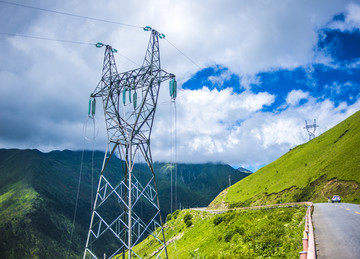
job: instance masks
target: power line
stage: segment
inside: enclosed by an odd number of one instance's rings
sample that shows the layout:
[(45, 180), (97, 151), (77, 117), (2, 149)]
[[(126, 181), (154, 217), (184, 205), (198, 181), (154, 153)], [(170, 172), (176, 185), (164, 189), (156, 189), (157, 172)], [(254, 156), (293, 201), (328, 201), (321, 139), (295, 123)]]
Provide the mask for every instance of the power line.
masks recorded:
[(90, 45), (95, 45), (93, 46), (97, 45), (93, 43), (79, 42), (81, 41), (66, 40), (51, 38), (36, 36), (26, 35), (22, 34), (10, 33), (4, 32), (0, 32), (1, 35), (15, 36), (20, 37), (30, 38), (35, 39), (51, 41), (61, 42), (75, 44)]
[(192, 63), (196, 66), (201, 70), (202, 68), (189, 57), (183, 52), (175, 46), (175, 45), (165, 38), (164, 39), (172, 46), (186, 58)]
[(70, 232), (70, 237), (67, 251), (66, 258), (70, 257), (69, 256), (71, 246), (72, 242), (73, 235), (75, 228), (75, 224), (77, 213), (78, 207), (78, 203), (80, 191), (81, 182), (84, 160), (84, 155), (85, 149), (83, 149), (81, 157), (80, 170), (79, 174), (77, 191), (76, 198), (75, 207), (74, 212), (73, 219)]
[[(144, 27), (142, 26), (135, 25), (119, 22), (113, 21), (97, 18), (81, 15), (65, 12), (48, 9), (22, 4), (16, 3), (0, 0), (0, 3), (16, 6), (47, 12), (63, 15), (90, 20), (107, 23), (137, 28), (143, 29), (150, 28), (149, 26)], [(55, 41), (71, 43), (82, 44), (92, 45), (92, 43), (87, 43), (72, 41), (54, 39), (39, 37), (23, 35), (18, 35), (18, 34), (14, 36), (20, 36), (24, 37)], [(183, 52), (167, 39), (166, 39), (164, 34), (161, 34), (165, 40), (181, 54), (198, 68), (201, 70), (202, 68), (192, 59)], [(122, 56), (129, 60), (133, 63), (137, 65), (136, 63), (124, 56)], [(0, 31), (0, 34), (4, 34), (13, 35), (15, 34), (1, 33)]]
[(38, 7), (22, 4), (16, 3), (0, 0), (0, 3), (17, 6), (31, 9), (58, 14), (69, 16), (73, 17), (80, 18), (97, 21), (101, 22), (114, 24), (131, 27), (138, 28), (144, 28), (141, 26), (133, 25), (119, 22), (113, 21), (97, 18), (95, 18), (87, 16), (75, 14), (48, 9)]
[[(95, 46), (98, 44), (94, 43), (82, 42), (78, 41), (68, 40), (59, 39), (51, 38), (36, 36), (26, 35), (22, 34), (10, 33), (4, 32), (0, 32), (0, 35), (14, 36), (18, 37), (22, 37), (34, 39), (42, 40), (59, 42), (66, 43), (74, 44), (87, 45)], [(140, 65), (126, 56), (122, 54), (117, 51), (115, 53), (126, 59), (136, 65), (138, 66)]]
[(134, 61), (129, 58), (118, 52), (116, 52), (117, 54), (131, 62), (137, 66), (140, 67), (140, 65)]
[[(71, 40), (67, 40), (52, 38), (36, 36), (21, 34), (14, 33), (0, 32), (0, 35), (14, 36), (21, 37), (36, 39), (40, 40), (53, 41), (58, 42), (75, 44), (84, 45), (89, 45), (96, 46), (96, 43), (83, 42)], [(173, 44), (165, 38), (168, 43), (170, 44), (186, 58), (190, 61), (201, 70), (202, 68), (180, 50)], [(139, 64), (122, 54), (118, 52), (116, 52), (116, 53), (134, 64), (138, 66), (140, 66)], [(2, 1), (0, 0), (0, 1), (1, 3)]]

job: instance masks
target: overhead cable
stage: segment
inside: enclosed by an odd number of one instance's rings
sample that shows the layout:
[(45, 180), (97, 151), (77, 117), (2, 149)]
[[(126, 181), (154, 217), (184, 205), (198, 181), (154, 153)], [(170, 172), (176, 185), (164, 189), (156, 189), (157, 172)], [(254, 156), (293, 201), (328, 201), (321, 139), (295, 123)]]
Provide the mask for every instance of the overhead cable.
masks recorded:
[(183, 52), (175, 46), (175, 45), (165, 38), (164, 39), (172, 46), (186, 58), (201, 70), (202, 68), (189, 57)]
[[(16, 6), (47, 12), (63, 15), (79, 18), (90, 20), (107, 23), (125, 26), (136, 28), (140, 28), (146, 30), (152, 27), (146, 26), (147, 27), (136, 25), (135, 25), (119, 22), (103, 19), (97, 18), (81, 15), (65, 12), (48, 9), (22, 4), (0, 0), (0, 3)], [(202, 68), (192, 59), (183, 52), (167, 39), (166, 39), (164, 34), (161, 33), (159, 36), (162, 39), (164, 39), (173, 47), (187, 59), (192, 63), (198, 68), (201, 70)], [(45, 38), (20, 35), (15, 35), (18, 36), (41, 39), (46, 40), (52, 40), (71, 43), (84, 44), (92, 45), (91, 43), (87, 43), (75, 42), (63, 40), (58, 40)], [(8, 34), (6, 33), (0, 33), (1, 34)], [(132, 62), (136, 64), (136, 63), (130, 60)], [(127, 59), (129, 58), (124, 57)]]
[(52, 41), (62, 42), (75, 44), (90, 45), (95, 45), (94, 43), (78, 42), (80, 41), (67, 40), (57, 39), (44, 37), (36, 36), (26, 35), (22, 34), (10, 33), (4, 32), (0, 32), (1, 35), (15, 36), (19, 37), (23, 37), (37, 39), (43, 40)]
[(73, 17), (80, 18), (97, 21), (101, 22), (114, 24), (131, 27), (140, 28), (144, 28), (141, 26), (133, 25), (119, 22), (113, 21), (97, 18), (81, 15), (64, 12), (48, 9), (38, 7), (22, 4), (16, 3), (0, 0), (0, 3), (11, 5), (33, 9), (40, 11), (49, 12), (57, 14), (65, 15)]
[[(96, 46), (96, 43), (81, 42), (79, 41), (67, 40), (51, 38), (36, 36), (26, 35), (22, 34), (10, 33), (4, 32), (0, 32), (0, 35), (14, 36), (18, 37), (22, 37), (34, 39), (42, 40), (59, 42), (66, 43), (74, 44), (87, 45)], [(117, 54), (131, 62), (136, 65), (139, 66), (139, 64), (122, 54), (117, 51), (116, 54)]]

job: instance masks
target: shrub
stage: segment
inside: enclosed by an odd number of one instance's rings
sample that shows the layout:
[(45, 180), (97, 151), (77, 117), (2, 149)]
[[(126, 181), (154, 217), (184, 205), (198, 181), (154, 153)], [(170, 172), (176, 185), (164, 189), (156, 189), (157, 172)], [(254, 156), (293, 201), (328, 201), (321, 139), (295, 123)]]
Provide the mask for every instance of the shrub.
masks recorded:
[(230, 208), (246, 207), (249, 207), (251, 203), (251, 199), (247, 199), (249, 200), (237, 202), (231, 203), (229, 204)]
[(174, 219), (178, 219), (177, 218), (180, 212), (180, 210), (175, 210), (177, 211), (173, 212), (173, 214), (172, 214)]
[(229, 230), (224, 233), (223, 238), (225, 242), (230, 242), (234, 234), (234, 231), (233, 230)]
[(184, 215), (184, 220), (185, 222), (192, 219), (192, 215), (189, 213), (188, 213)]
[(166, 220), (166, 221), (170, 221), (172, 218), (172, 214), (168, 214)]
[(234, 231), (239, 234), (242, 235), (245, 233), (245, 230), (243, 226), (235, 226), (235, 227)]
[(224, 220), (225, 224), (228, 224), (233, 218), (234, 220), (235, 215), (234, 211), (230, 211), (226, 213), (225, 213), (223, 217), (223, 222)]
[(190, 220), (186, 220), (188, 221), (185, 221), (186, 226), (189, 227), (192, 225), (192, 221)]
[(190, 213), (186, 213), (184, 216), (184, 221), (187, 227), (190, 227), (192, 224), (192, 220), (191, 222), (192, 216)]
[(216, 216), (213, 221), (213, 222), (215, 226), (219, 224), (223, 221), (223, 217), (221, 216)]

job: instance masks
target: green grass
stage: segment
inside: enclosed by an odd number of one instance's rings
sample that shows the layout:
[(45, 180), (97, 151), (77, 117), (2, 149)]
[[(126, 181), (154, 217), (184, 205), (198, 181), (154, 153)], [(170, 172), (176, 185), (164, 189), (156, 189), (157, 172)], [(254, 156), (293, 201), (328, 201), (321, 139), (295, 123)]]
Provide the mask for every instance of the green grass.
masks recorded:
[[(304, 217), (306, 210), (305, 206), (295, 208), (283, 208), (271, 209), (232, 211), (223, 214), (217, 215), (205, 212), (184, 210), (180, 212), (176, 218), (174, 217), (165, 224), (165, 230), (166, 240), (171, 243), (167, 246), (168, 258), (296, 258), (302, 249), (302, 233), (304, 229)], [(145, 258), (149, 257), (159, 246), (154, 246), (155, 242), (150, 237), (136, 247), (135, 251)], [(191, 217), (192, 224), (189, 228), (186, 223), (189, 213)]]
[(293, 149), (272, 163), (262, 168), (255, 173), (239, 182), (227, 189), (212, 202), (211, 207), (220, 207), (224, 204), (230, 207), (242, 207), (252, 205), (259, 205), (283, 202), (305, 201), (309, 200), (316, 201), (326, 201), (327, 197), (336, 194), (341, 195), (344, 201), (358, 203), (360, 203), (360, 193), (359, 189), (360, 185), (360, 111), (353, 115), (328, 131), (307, 143), (298, 146)]
[[(38, 198), (38, 193), (26, 183), (20, 181), (13, 185), (4, 193), (0, 197), (0, 218), (11, 220), (9, 219), (21, 218), (32, 210), (34, 201)], [(0, 225), (3, 221), (0, 221)]]

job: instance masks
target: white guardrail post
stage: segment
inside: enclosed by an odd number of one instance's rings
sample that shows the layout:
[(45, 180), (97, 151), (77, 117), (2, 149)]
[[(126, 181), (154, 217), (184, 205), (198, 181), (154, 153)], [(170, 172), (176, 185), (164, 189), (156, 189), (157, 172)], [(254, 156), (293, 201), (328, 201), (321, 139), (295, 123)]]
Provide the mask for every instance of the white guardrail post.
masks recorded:
[(300, 259), (316, 259), (316, 254), (315, 243), (313, 227), (311, 213), (312, 207), (313, 209), (313, 204), (311, 203), (308, 207), (305, 218), (305, 228), (302, 241), (303, 241), (303, 251), (300, 252)]

